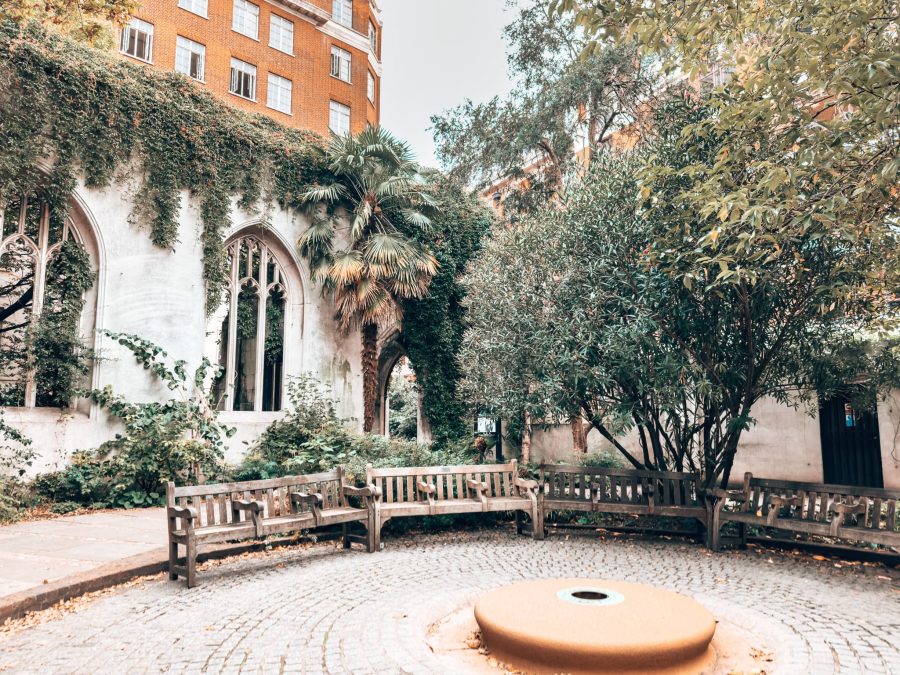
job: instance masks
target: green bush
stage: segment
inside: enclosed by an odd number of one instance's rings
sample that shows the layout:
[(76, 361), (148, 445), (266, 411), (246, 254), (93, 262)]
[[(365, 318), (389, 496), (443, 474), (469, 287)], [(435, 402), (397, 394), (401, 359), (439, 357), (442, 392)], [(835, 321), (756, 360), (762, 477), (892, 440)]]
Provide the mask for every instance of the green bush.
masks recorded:
[(17, 478), (9, 477), (0, 475), (0, 523), (8, 523), (19, 519), (28, 508), (35, 506), (38, 500), (30, 486), (26, 484)]

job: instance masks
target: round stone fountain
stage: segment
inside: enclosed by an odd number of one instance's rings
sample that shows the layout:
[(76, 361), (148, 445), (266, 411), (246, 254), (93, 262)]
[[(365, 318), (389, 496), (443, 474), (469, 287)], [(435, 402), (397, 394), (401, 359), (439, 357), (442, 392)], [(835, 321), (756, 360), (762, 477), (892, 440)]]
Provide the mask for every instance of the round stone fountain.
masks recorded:
[(708, 669), (716, 659), (710, 644), (717, 624), (710, 613), (696, 601), (673, 592), (638, 584), (593, 579), (555, 579), (524, 582), (487, 592), (475, 605), (475, 616), (485, 644), (496, 659), (531, 673), (610, 674), (614, 673), (695, 674)]

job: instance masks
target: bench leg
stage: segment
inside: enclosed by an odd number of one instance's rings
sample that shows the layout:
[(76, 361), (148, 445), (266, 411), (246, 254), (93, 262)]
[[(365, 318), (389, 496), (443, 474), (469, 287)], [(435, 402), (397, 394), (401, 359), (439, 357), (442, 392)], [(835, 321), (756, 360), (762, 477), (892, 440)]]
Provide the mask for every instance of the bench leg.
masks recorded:
[(523, 531), (523, 513), (517, 510), (515, 513), (515, 518), (516, 534), (521, 535)]
[(366, 524), (367, 546), (367, 551), (371, 553), (377, 550), (375, 542), (375, 530), (376, 532), (375, 521), (376, 521), (374, 512), (370, 509)]
[(169, 580), (178, 580), (178, 575), (175, 570), (178, 560), (178, 543), (170, 540), (169, 545)]
[(745, 549), (747, 548), (748, 527), (746, 523), (739, 523), (740, 543), (741, 547)]
[(709, 522), (707, 528), (707, 548), (713, 551), (717, 551), (721, 550), (720, 533), (720, 510), (711, 504), (708, 508), (711, 514), (709, 518)]
[(533, 518), (533, 524), (532, 535), (534, 540), (544, 540), (545, 536), (544, 523), (544, 515), (542, 506), (540, 504), (534, 509)]
[(196, 569), (197, 547), (195, 538), (189, 535), (186, 540), (186, 561), (185, 563), (187, 571), (187, 587), (192, 588), (196, 586)]
[(349, 531), (349, 524), (345, 523), (342, 526), (342, 533), (343, 549), (351, 549), (351, 543)]

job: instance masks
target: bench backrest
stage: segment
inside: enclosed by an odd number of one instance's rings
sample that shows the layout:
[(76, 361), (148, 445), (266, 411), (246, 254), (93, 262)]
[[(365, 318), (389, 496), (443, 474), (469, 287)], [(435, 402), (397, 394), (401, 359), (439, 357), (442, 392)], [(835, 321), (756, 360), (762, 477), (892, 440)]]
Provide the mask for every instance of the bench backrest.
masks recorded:
[(420, 481), (435, 486), (434, 500), (477, 499), (476, 491), (468, 487), (466, 480), (470, 479), (486, 483), (488, 487), (484, 494), (487, 498), (515, 496), (513, 478), (517, 471), (517, 461), (513, 460), (507, 464), (382, 468), (367, 467), (366, 483), (381, 488), (383, 503), (427, 501), (427, 496), (419, 492), (416, 485)]
[(799, 498), (800, 506), (792, 509), (789, 517), (814, 522), (829, 522), (833, 513), (832, 505), (837, 502), (856, 503), (862, 498), (868, 498), (870, 502), (868, 512), (856, 522), (857, 526), (869, 528), (896, 531), (900, 528), (900, 490), (828, 484), (823, 484), (756, 478), (749, 472), (744, 475), (743, 491), (747, 499), (740, 505), (739, 510), (766, 516), (771, 506), (772, 497)]
[(325, 508), (337, 508), (346, 505), (346, 499), (343, 493), (343, 469), (339, 468), (333, 471), (314, 474), (289, 476), (271, 479), (229, 483), (176, 487), (169, 482), (166, 493), (167, 506), (193, 507), (197, 512), (196, 528), (245, 521), (249, 518), (248, 513), (232, 510), (232, 500), (252, 500), (263, 502), (265, 517), (285, 516), (309, 508), (305, 505), (293, 507), (290, 496), (292, 492), (322, 493)]
[[(700, 475), (696, 473), (607, 468), (586, 466), (545, 464), (541, 466), (541, 482), (545, 490), (545, 500), (590, 501), (594, 498), (601, 502), (609, 502), (647, 505), (652, 490), (656, 506), (702, 506), (703, 502), (699, 495)], [(591, 484), (595, 484), (597, 489), (592, 496)]]

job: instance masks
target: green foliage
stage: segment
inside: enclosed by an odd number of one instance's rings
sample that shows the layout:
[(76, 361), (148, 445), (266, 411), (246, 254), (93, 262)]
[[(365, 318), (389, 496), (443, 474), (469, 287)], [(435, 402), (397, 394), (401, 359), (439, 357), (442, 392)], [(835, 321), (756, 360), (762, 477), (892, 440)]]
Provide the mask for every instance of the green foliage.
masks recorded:
[(480, 251), (483, 239), (494, 221), (493, 212), (453, 181), (435, 174), (431, 179), (430, 192), (439, 196), (440, 210), (433, 218), (431, 229), (410, 234), (423, 239), (423, 244), (433, 251), (440, 265), (440, 272), (433, 278), (426, 298), (405, 300), (403, 307), (404, 319), (401, 341), (416, 375), (417, 384), (422, 390), (422, 413), (430, 421), (435, 450), (439, 450), (457, 440), (471, 435), (471, 406), (458, 392), (458, 383), (461, 377), (460, 366), (455, 356), (459, 353), (465, 328), (464, 288), (459, 281), (466, 267)]
[[(555, 0), (554, 5), (572, 15), (594, 40), (587, 54), (610, 43), (637, 40), (645, 51), (663, 54), (667, 66), (698, 77), (713, 63), (734, 75), (724, 86), (713, 91), (712, 113), (686, 128), (679, 149), (685, 162), (648, 164), (641, 177), (641, 192), (670, 228), (655, 248), (655, 256), (672, 275), (687, 283), (726, 285), (754, 284), (780, 258), (787, 267), (795, 257), (806, 258), (802, 246), (820, 239), (836, 239), (858, 248), (863, 241), (875, 254), (890, 253), (873, 284), (895, 291), (899, 267), (892, 244), (896, 234), (900, 148), (898, 117), (900, 94), (896, 4), (879, 0), (768, 0), (754, 3), (720, 0), (689, 6), (673, 1), (647, 3), (634, 0)], [(721, 138), (719, 151), (713, 156), (691, 152), (691, 142)], [(830, 310), (827, 296), (840, 293), (840, 288), (826, 287), (823, 294), (823, 313)]]
[(630, 44), (613, 45), (584, 56), (588, 40), (570, 16), (549, 13), (547, 0), (532, 0), (520, 4), (517, 18), (504, 31), (509, 46), (508, 65), (515, 87), (506, 98), (496, 97), (480, 105), (470, 101), (444, 114), (431, 117), (439, 156), (452, 177), (483, 190), (505, 178), (511, 179), (500, 187), (507, 215), (535, 210), (557, 195), (577, 165), (575, 156), (585, 145), (592, 151), (607, 142), (614, 131), (640, 117), (637, 113), (651, 95), (655, 77)]
[(122, 25), (128, 22), (138, 4), (135, 0), (7, 0), (0, 4), (0, 20), (11, 19), (21, 24), (31, 21), (38, 21), (44, 26), (61, 32), (75, 39), (83, 41), (98, 47), (106, 47), (112, 44), (114, 37), (112, 29), (114, 24)]
[(146, 500), (157, 499), (165, 482), (170, 480), (182, 483), (200, 482), (220, 469), (224, 448), (224, 438), (233, 435), (234, 430), (219, 424), (208, 383), (216, 378), (217, 372), (205, 357), (192, 376), (188, 375), (185, 362), (180, 360), (170, 363), (167, 352), (138, 336), (103, 332), (133, 354), (137, 362), (162, 382), (176, 397), (162, 402), (132, 403), (114, 394), (110, 388), (85, 392), (86, 396), (106, 409), (109, 414), (123, 423), (126, 429), (114, 439), (101, 445), (94, 454), (114, 479), (113, 492), (118, 503), (127, 506), (145, 505)]
[[(667, 261), (691, 260), (697, 251), (693, 239), (671, 237), (671, 224), (677, 215), (684, 228), (694, 230), (707, 216), (685, 208), (674, 214), (643, 202), (638, 193), (647, 167), (671, 178), (658, 200), (671, 205), (670, 197), (684, 189), (691, 178), (678, 170), (694, 161), (712, 161), (728, 139), (690, 135), (709, 109), (675, 95), (656, 110), (658, 132), (653, 146), (634, 156), (599, 156), (582, 182), (569, 191), (563, 208), (550, 208), (516, 228), (498, 230), (468, 279), (470, 329), (460, 359), (466, 368), (465, 393), (503, 414), (527, 409), (538, 423), (556, 423), (577, 408), (632, 464), (651, 468), (701, 471), (707, 484), (727, 483), (741, 434), (752, 425), (751, 408), (763, 396), (794, 404), (812, 399), (828, 365), (823, 357), (837, 343), (874, 325), (888, 312), (884, 262), (893, 258), (898, 242), (884, 233), (853, 239), (819, 236), (813, 231), (781, 242), (785, 255), (769, 255), (755, 262), (752, 279), (738, 276), (722, 284), (717, 273), (697, 271), (693, 283), (674, 276), (657, 253), (663, 245)], [(636, 429), (643, 456), (635, 457), (616, 440), (627, 429)]]
[[(0, 141), (6, 150), (0, 157), (0, 199), (38, 188), (48, 195), (54, 214), (64, 214), (78, 175), (91, 187), (108, 185), (120, 172), (137, 176), (132, 222), (147, 227), (153, 243), (169, 249), (177, 244), (181, 191), (187, 189), (198, 201), (202, 223), (203, 269), (210, 310), (218, 306), (226, 282), (227, 259), (221, 235), (230, 226), (230, 199), (238, 195), (243, 209), (251, 211), (260, 200), (294, 204), (305, 188), (327, 176), (313, 135), (281, 126), (265, 116), (245, 114), (224, 104), (180, 74), (159, 72), (78, 44), (34, 24), (24, 26), (8, 21), (0, 24)], [(55, 160), (49, 174), (40, 169), (42, 161)]]
[(359, 480), (364, 479), (366, 465), (370, 463), (376, 466), (411, 466), (472, 463), (476, 457), (469, 442), (448, 443), (444, 450), (433, 451), (430, 447), (412, 442), (386, 438), (379, 435), (353, 433), (336, 415), (333, 403), (324, 389), (312, 377), (304, 376), (290, 381), (288, 385), (289, 411), (286, 416), (270, 425), (250, 450), (240, 466), (232, 470), (231, 474), (235, 481), (330, 470), (344, 464), (349, 477)]
[(399, 363), (392, 372), (387, 394), (390, 413), (389, 425), (390, 437), (399, 439), (416, 440), (417, 434), (418, 391), (415, 382), (398, 369)]
[(70, 239), (63, 243), (59, 251), (51, 260), (48, 267), (42, 312), (32, 328), (30, 338), (29, 359), (33, 365), (37, 387), (36, 404), (40, 406), (65, 408), (69, 406), (75, 392), (88, 370), (88, 361), (91, 357), (79, 333), (81, 315), (84, 305), (86, 292), (94, 285), (94, 275), (88, 254), (80, 244)]
[(12, 473), (21, 476), (25, 474), (26, 469), (31, 463), (35, 454), (31, 439), (24, 435), (21, 431), (7, 423), (1, 410), (0, 413), (0, 477)]

